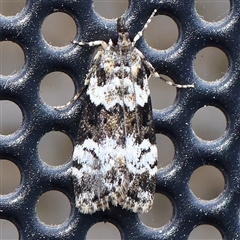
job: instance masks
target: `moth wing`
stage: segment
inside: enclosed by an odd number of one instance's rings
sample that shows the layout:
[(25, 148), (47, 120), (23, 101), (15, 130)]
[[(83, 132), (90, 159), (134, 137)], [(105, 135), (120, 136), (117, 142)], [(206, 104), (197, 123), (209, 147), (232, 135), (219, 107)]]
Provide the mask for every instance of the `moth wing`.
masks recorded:
[[(124, 128), (125, 124), (123, 120), (124, 116), (123, 104), (118, 103), (124, 100), (119, 95), (118, 81), (120, 85), (120, 79), (116, 78), (106, 78), (106, 70), (100, 64), (93, 73), (89, 77), (89, 85), (87, 89), (81, 96), (82, 100), (85, 104), (81, 112), (79, 131), (77, 135), (76, 144), (74, 148), (72, 174), (74, 188), (76, 200), (76, 205), (82, 213), (94, 213), (95, 211), (109, 209), (109, 203), (117, 205), (124, 201), (129, 184), (129, 179), (126, 167), (126, 160), (125, 137)], [(103, 56), (109, 62), (109, 57)]]
[[(122, 207), (140, 213), (149, 211), (152, 206), (155, 192), (157, 167), (157, 153), (156, 140), (152, 112), (152, 108), (149, 88), (148, 84), (147, 69), (138, 55), (134, 56), (135, 62), (132, 62), (132, 81), (134, 83), (132, 88), (126, 87), (128, 90), (128, 94), (125, 94), (125, 104), (128, 110), (125, 117), (126, 121), (127, 136), (126, 137), (126, 152), (127, 150), (126, 159), (127, 169), (130, 180), (125, 200), (122, 205)], [(130, 112), (131, 107), (129, 104), (129, 99), (135, 99), (135, 105)]]

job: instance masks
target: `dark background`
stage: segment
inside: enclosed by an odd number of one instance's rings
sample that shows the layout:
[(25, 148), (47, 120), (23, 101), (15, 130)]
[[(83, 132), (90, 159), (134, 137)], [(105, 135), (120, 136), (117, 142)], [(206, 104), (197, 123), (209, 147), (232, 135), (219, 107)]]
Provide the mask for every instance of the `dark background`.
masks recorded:
[[(49, 15), (45, 20), (42, 26), (42, 35), (48, 43), (54, 46), (62, 47), (69, 44), (75, 38), (76, 26), (73, 20), (69, 15), (60, 12)], [(39, 144), (39, 150), (40, 158), (49, 165), (56, 166), (66, 163), (70, 160), (73, 148), (71, 141), (66, 135), (60, 132), (50, 132), (43, 137)], [(217, 108), (208, 106), (197, 111), (192, 121), (192, 127), (198, 137), (204, 140), (209, 141), (219, 138), (224, 133), (226, 126), (226, 120), (224, 114)], [(197, 75), (205, 81), (215, 81), (224, 76), (228, 67), (228, 59), (221, 49), (209, 47), (197, 53), (194, 64)], [(70, 205), (66, 196), (58, 191), (51, 191), (42, 195), (38, 202), (36, 210), (41, 221), (49, 225), (60, 224), (67, 220), (70, 213)], [(69, 76), (61, 72), (55, 72), (48, 75), (42, 80), (41, 89), (42, 100), (49, 105), (53, 106), (66, 104), (72, 97), (74, 93), (74, 84)], [(215, 198), (224, 190), (224, 179), (220, 171), (212, 166), (203, 166), (195, 171), (190, 181), (190, 187), (194, 194), (201, 199), (208, 200)], [(176, 24), (169, 16), (155, 16), (144, 34), (145, 39), (150, 46), (161, 51), (171, 48), (178, 39), (178, 29)], [(17, 73), (24, 64), (24, 53), (18, 45), (10, 41), (0, 42), (0, 75), (11, 75)], [(161, 194), (156, 194), (154, 208), (147, 214), (143, 214), (139, 217), (147, 226), (160, 227), (166, 224), (171, 218), (173, 208), (168, 198)], [(5, 135), (12, 134), (20, 127), (22, 116), (20, 109), (13, 103), (9, 101), (0, 101), (0, 134)], [(196, 1), (196, 10), (202, 20), (212, 22), (223, 21), (230, 10), (230, 4), (228, 0), (220, 1)], [(152, 77), (150, 84), (153, 108), (162, 109), (166, 108), (173, 103), (176, 95), (176, 89)], [(17, 188), (20, 181), (20, 174), (18, 168), (11, 162), (5, 159), (0, 159), (0, 194), (7, 194), (12, 192)], [(127, 8), (129, 1), (100, 1), (94, 0), (94, 9), (101, 16), (109, 19), (121, 16)], [(159, 167), (166, 167), (174, 157), (174, 146), (170, 139), (164, 135), (158, 133), (157, 137), (158, 143)], [(109, 223), (98, 223), (89, 231), (87, 239), (121, 239), (117, 228)], [(192, 231), (189, 239), (221, 239), (221, 235), (217, 229), (209, 225), (202, 225)], [(26, 1), (0, 0), (0, 13), (9, 17), (18, 13), (24, 8)], [(0, 220), (0, 239), (18, 239), (17, 230), (13, 224), (6, 220)], [(154, 214), (158, 211), (161, 215)]]

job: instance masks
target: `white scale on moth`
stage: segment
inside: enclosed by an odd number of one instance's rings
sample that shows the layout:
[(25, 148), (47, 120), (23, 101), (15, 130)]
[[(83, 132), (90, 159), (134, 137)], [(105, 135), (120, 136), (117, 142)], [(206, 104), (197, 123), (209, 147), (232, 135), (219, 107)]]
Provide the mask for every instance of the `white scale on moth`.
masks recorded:
[[(100, 40), (91, 42), (81, 42), (73, 41), (73, 43), (82, 46), (102, 46), (95, 56), (91, 67), (85, 81), (84, 88), (73, 99), (68, 105), (74, 101), (81, 98), (84, 104), (79, 126), (73, 157), (72, 175), (75, 194), (76, 205), (80, 212), (86, 214), (91, 214), (97, 211), (109, 209), (111, 205), (117, 206), (140, 213), (149, 211), (152, 206), (155, 192), (157, 168), (157, 151), (149, 88), (148, 80), (152, 74), (170, 85), (180, 88), (186, 88), (195, 87), (191, 85), (181, 85), (173, 83), (163, 78), (156, 72), (151, 64), (135, 46), (135, 45), (157, 11), (156, 8), (141, 31), (131, 41), (123, 16), (117, 20), (117, 39), (110, 39), (108, 43)], [(148, 70), (150, 72), (150, 76), (146, 75)]]

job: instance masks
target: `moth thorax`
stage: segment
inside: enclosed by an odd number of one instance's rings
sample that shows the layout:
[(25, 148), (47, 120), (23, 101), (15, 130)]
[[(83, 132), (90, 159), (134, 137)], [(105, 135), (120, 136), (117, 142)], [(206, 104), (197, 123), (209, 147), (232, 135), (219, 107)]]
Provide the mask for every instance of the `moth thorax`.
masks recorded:
[(123, 32), (125, 33), (119, 33), (118, 43), (117, 44), (122, 48), (130, 48), (128, 47), (132, 44), (131, 43), (129, 36), (129, 33), (127, 32)]

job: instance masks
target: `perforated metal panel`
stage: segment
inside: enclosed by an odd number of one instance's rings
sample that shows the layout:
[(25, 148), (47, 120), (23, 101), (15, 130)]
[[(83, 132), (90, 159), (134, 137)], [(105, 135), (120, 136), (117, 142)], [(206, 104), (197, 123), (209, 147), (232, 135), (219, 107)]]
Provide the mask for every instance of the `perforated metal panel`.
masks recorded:
[[(79, 115), (83, 102), (76, 102), (64, 111), (57, 111), (42, 102), (39, 91), (41, 80), (49, 73), (57, 70), (67, 73), (73, 79), (77, 92), (81, 87), (90, 65), (93, 49), (87, 48), (79, 48), (72, 44), (62, 48), (56, 48), (49, 45), (42, 39), (41, 26), (45, 17), (54, 12), (67, 12), (76, 22), (79, 31), (75, 39), (94, 40), (102, 39), (107, 41), (116, 30), (115, 21), (109, 21), (96, 14), (90, 0), (51, 0), (39, 1), (29, 0), (21, 13), (13, 17), (0, 17), (0, 41), (13, 41), (21, 46), (26, 58), (25, 65), (21, 71), (11, 76), (0, 76), (0, 99), (13, 101), (21, 108), (24, 118), (20, 129), (14, 134), (7, 136), (0, 136), (0, 158), (12, 160), (19, 168), (22, 180), (20, 186), (14, 193), (0, 196), (0, 218), (10, 220), (17, 228), (21, 239), (84, 239), (90, 227), (97, 222), (110, 222), (118, 228), (123, 239), (187, 239), (193, 228), (201, 224), (209, 224), (215, 226), (221, 233), (223, 239), (240, 239), (240, 225), (239, 216), (240, 194), (239, 134), (240, 130), (240, 85), (239, 70), (240, 48), (240, 26), (239, 22), (240, 2), (236, 0), (231, 0), (231, 12), (224, 20), (213, 24), (202, 21), (196, 13), (193, 0), (163, 1), (144, 1), (132, 0), (124, 15), (132, 32), (137, 34), (153, 10), (157, 8), (159, 14), (166, 14), (175, 20), (178, 25), (180, 36), (177, 43), (166, 51), (158, 51), (149, 47), (143, 39), (139, 40), (138, 47), (159, 73), (170, 75), (176, 83), (187, 84), (194, 82), (196, 88), (178, 90), (176, 100), (172, 106), (163, 110), (153, 110), (157, 133), (165, 134), (174, 142), (175, 156), (171, 164), (159, 170), (156, 191), (165, 195), (171, 200), (174, 210), (173, 217), (167, 225), (157, 229), (146, 227), (140, 220), (137, 214), (117, 208), (91, 215), (82, 215), (75, 209), (73, 188), (70, 175), (71, 161), (59, 167), (54, 168), (46, 167), (40, 159), (37, 150), (38, 142), (45, 133), (52, 131), (64, 131), (74, 141), (77, 132)], [(50, 190), (57, 190), (68, 196), (72, 208), (70, 217), (64, 224), (56, 226), (45, 225), (37, 217), (35, 208), (40, 195)], [(221, 80), (210, 83), (200, 79), (193, 70), (193, 61), (198, 51), (208, 46), (214, 46), (223, 50), (229, 59), (229, 69)], [(213, 165), (221, 171), (225, 179), (225, 189), (218, 197), (210, 201), (198, 200), (189, 189), (189, 180), (194, 170), (203, 165)], [(227, 121), (227, 128), (224, 134), (216, 140), (207, 142), (200, 139), (194, 134), (191, 125), (191, 120), (196, 111), (206, 105), (215, 106), (225, 114)]]

